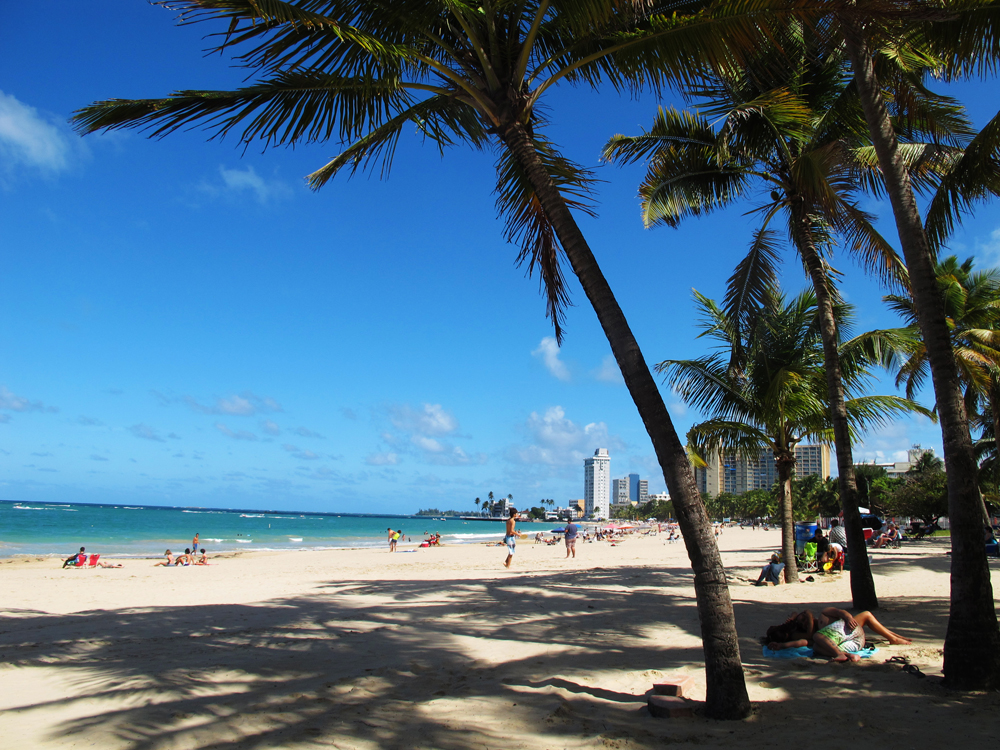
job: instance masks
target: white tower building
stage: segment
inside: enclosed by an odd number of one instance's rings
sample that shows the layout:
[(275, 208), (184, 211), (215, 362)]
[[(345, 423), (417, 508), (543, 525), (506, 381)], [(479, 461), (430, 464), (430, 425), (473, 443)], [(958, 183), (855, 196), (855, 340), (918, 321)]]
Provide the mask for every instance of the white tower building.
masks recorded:
[(587, 517), (606, 519), (610, 517), (609, 505), (610, 501), (610, 458), (607, 449), (597, 449), (593, 457), (585, 459), (584, 496), (584, 512)]

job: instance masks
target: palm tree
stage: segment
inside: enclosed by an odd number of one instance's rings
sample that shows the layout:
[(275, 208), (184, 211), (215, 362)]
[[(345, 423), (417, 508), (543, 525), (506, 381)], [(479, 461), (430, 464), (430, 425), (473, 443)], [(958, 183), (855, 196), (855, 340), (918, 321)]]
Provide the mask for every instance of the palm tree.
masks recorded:
[[(707, 298), (695, 292), (703, 319), (703, 335), (714, 339), (721, 344), (715, 353), (693, 360), (668, 360), (657, 365), (665, 380), (686, 403), (710, 415), (708, 420), (692, 427), (687, 436), (692, 453), (702, 458), (720, 451), (753, 457), (770, 450), (776, 463), (782, 523), (782, 543), (786, 583), (799, 581), (794, 552), (794, 519), (791, 487), (796, 445), (805, 440), (829, 442), (833, 432), (824, 373), (824, 356), (817, 299), (811, 289), (788, 302), (772, 285), (741, 322)], [(893, 415), (914, 411), (930, 414), (913, 401), (895, 396), (850, 396), (868, 385), (874, 340), (883, 337), (883, 332), (870, 332), (839, 344), (849, 428), (854, 432), (885, 424)], [(836, 311), (843, 330), (850, 317), (850, 307), (839, 305)], [(743, 353), (737, 364), (733, 364), (732, 352), (738, 348)]]
[[(992, 434), (1000, 434), (996, 420), (1000, 418), (1000, 269), (973, 271), (974, 261), (971, 257), (960, 264), (956, 256), (949, 256), (936, 264), (936, 272), (945, 307), (959, 379), (964, 392), (964, 402), (967, 413), (973, 420), (981, 416), (980, 404), (988, 407), (994, 421)], [(905, 361), (900, 368), (896, 381), (897, 385), (905, 384), (906, 394), (912, 398), (925, 383), (928, 372), (928, 354), (925, 342), (915, 335)], [(912, 298), (909, 294), (893, 294), (883, 298), (895, 312), (901, 315), (914, 333), (919, 333), (918, 315)]]
[[(934, 249), (920, 216), (906, 158), (893, 126), (882, 82), (876, 72), (875, 53), (887, 39), (896, 51), (912, 52), (904, 43), (910, 39), (930, 44), (940, 55), (943, 73), (954, 75), (995, 68), (997, 60), (997, 4), (988, 0), (965, 3), (953, 11), (945, 3), (869, 0), (864, 4), (835, 0), (829, 5), (849, 57), (909, 273), (910, 287), (927, 355), (941, 427), (947, 476), (952, 549), (951, 564), (951, 604), (944, 650), (944, 676), (947, 685), (962, 689), (988, 689), (1000, 686), (1000, 635), (982, 534), (981, 502), (977, 480), (977, 462), (964, 403), (959, 370), (954, 355), (945, 304), (937, 284)], [(995, 141), (999, 124), (996, 118), (983, 130)], [(916, 21), (901, 27), (900, 21)]]
[[(648, 157), (651, 164), (640, 190), (645, 225), (677, 226), (681, 220), (725, 207), (765, 186), (771, 195), (754, 208), (762, 217), (748, 254), (730, 279), (725, 305), (727, 314), (740, 325), (748, 306), (756, 304), (776, 278), (777, 249), (771, 223), (780, 216), (785, 218), (787, 232), (811, 279), (818, 304), (838, 465), (841, 502), (851, 548), (864, 549), (843, 383), (838, 354), (838, 333), (833, 309), (838, 299), (825, 256), (830, 250), (833, 231), (846, 241), (847, 248), (870, 270), (886, 281), (903, 275), (900, 258), (871, 225), (869, 216), (857, 206), (855, 175), (868, 166), (856, 156), (866, 131), (857, 96), (847, 74), (841, 50), (824, 48), (820, 37), (803, 29), (801, 48), (783, 55), (769, 46), (751, 66), (713, 71), (685, 92), (705, 109), (698, 114), (661, 110), (651, 129), (640, 137), (615, 136), (605, 146), (604, 157), (625, 163)], [(856, 608), (873, 609), (879, 605), (866, 554), (851, 562), (852, 594)], [(915, 96), (918, 108), (925, 100)]]
[(687, 76), (694, 55), (717, 61), (732, 57), (728, 40), (757, 38), (757, 23), (750, 12), (731, 13), (719, 20), (699, 13), (655, 15), (658, 5), (634, 1), (552, 2), (548, 0), (498, 0), (480, 5), (428, 0), (268, 0), (177, 0), (182, 22), (217, 20), (226, 25), (218, 51), (240, 48), (239, 63), (259, 74), (259, 80), (235, 91), (183, 91), (161, 99), (101, 101), (79, 111), (74, 119), (81, 132), (145, 127), (158, 137), (199, 123), (219, 136), (236, 133), (242, 145), (260, 139), (267, 146), (336, 140), (347, 144), (341, 154), (310, 175), (310, 184), (317, 189), (345, 168), (350, 172), (380, 164), (386, 173), (402, 128), (412, 126), (442, 148), (458, 144), (497, 151), (498, 205), (507, 219), (508, 238), (521, 244), (520, 260), (539, 270), (547, 292), (548, 314), (561, 341), (563, 309), (568, 300), (560, 267), (565, 257), (594, 308), (649, 435), (675, 502), (694, 571), (707, 667), (707, 711), (715, 717), (738, 718), (750, 713), (731, 604), (722, 563), (683, 447), (631, 330), (590, 248), (573, 217), (572, 210), (588, 211), (589, 172), (562, 156), (541, 133), (546, 123), (540, 111), (544, 94), (558, 82), (611, 86), (636, 91), (646, 86), (658, 90), (669, 78)]
[(477, 510), (477, 514), (478, 514), (481, 501), (479, 497), (475, 498), (475, 503)]

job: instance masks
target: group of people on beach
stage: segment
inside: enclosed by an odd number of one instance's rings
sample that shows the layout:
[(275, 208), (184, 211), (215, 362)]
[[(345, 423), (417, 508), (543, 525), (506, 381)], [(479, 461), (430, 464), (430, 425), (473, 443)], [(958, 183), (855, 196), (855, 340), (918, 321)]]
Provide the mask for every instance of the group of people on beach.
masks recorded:
[(123, 564), (115, 564), (98, 561), (100, 554), (95, 554), (90, 556), (90, 565), (87, 564), (88, 557), (86, 553), (85, 547), (81, 547), (78, 553), (76, 553), (64, 560), (63, 567), (64, 569), (68, 567), (73, 568), (93, 567), (110, 568), (122, 568)]
[(170, 549), (165, 550), (165, 560), (157, 563), (153, 567), (162, 566), (166, 567), (173, 566), (206, 565), (210, 565), (207, 558), (207, 553), (205, 549), (201, 547), (199, 556), (199, 545), (200, 533), (196, 533), (193, 540), (191, 548), (185, 548), (184, 553), (174, 556)]

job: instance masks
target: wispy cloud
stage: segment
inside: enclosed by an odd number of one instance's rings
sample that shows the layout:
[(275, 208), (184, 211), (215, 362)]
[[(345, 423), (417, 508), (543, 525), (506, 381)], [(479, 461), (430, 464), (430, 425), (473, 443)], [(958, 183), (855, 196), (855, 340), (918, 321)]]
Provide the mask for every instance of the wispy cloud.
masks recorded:
[(165, 442), (164, 438), (160, 436), (156, 429), (144, 423), (139, 423), (128, 428), (129, 432), (134, 436), (138, 438), (158, 442)]
[(351, 420), (357, 420), (358, 417), (356, 412), (354, 410), (347, 407), (342, 407), (340, 411), (343, 417)]
[(45, 406), (42, 402), (37, 400), (33, 401), (21, 396), (12, 393), (6, 386), (0, 385), (0, 409), (18, 412), (47, 411), (52, 412), (58, 411), (57, 407)]
[(608, 355), (603, 358), (601, 365), (592, 372), (595, 379), (601, 382), (620, 384), (625, 384), (619, 367), (613, 355)]
[(279, 435), (281, 431), (280, 427), (274, 422), (270, 420), (261, 420), (260, 427), (263, 432), (268, 435), (275, 436)]
[(558, 379), (564, 381), (570, 381), (570, 374), (566, 365), (559, 359), (560, 349), (554, 337), (544, 337), (537, 348), (532, 351), (532, 356), (540, 359), (549, 373)]
[(365, 462), (366, 464), (374, 466), (379, 466), (396, 465), (400, 463), (400, 458), (398, 454), (394, 452), (379, 452), (370, 454), (366, 457)]
[(219, 432), (228, 437), (235, 440), (254, 441), (258, 440), (257, 435), (247, 430), (233, 430), (221, 423), (216, 423), (214, 426)]
[(292, 444), (285, 444), (281, 447), (293, 456), (303, 460), (316, 460), (321, 458), (323, 456), (308, 450), (304, 450)]
[(293, 429), (292, 432), (302, 437), (314, 439), (326, 439), (323, 435), (319, 433), (302, 426)]
[(486, 463), (488, 457), (482, 453), (467, 453), (464, 449), (442, 439), (447, 436), (455, 437), (459, 426), (458, 420), (441, 405), (424, 403), (419, 409), (406, 405), (395, 405), (388, 408), (387, 412), (395, 432), (383, 432), (382, 439), (393, 451), (382, 454), (372, 454), (376, 456), (392, 456), (398, 461), (400, 452), (415, 455), (425, 462), (438, 465), (465, 465)]
[(110, 460), (103, 456), (97, 454), (93, 454), (90, 456), (90, 460), (101, 462), (105, 462)]
[(1000, 227), (992, 231), (987, 239), (977, 239), (975, 243), (975, 253), (980, 262), (977, 263), (978, 266), (996, 266), (1000, 265)]
[(21, 167), (51, 173), (67, 168), (70, 149), (68, 138), (51, 120), (43, 116), (34, 108), (21, 102), (15, 97), (0, 91), (0, 162), (8, 171), (13, 167)]
[(102, 426), (103, 423), (99, 420), (95, 418), (89, 417), (84, 415), (80, 415), (75, 422), (83, 426)]
[(457, 431), (458, 423), (454, 416), (449, 413), (439, 404), (425, 404), (419, 409), (415, 409), (408, 405), (395, 405), (388, 407), (388, 413), (393, 426), (399, 430), (433, 436), (445, 435)]
[[(193, 410), (200, 413), (207, 414), (237, 416), (251, 416), (262, 413), (283, 412), (281, 405), (275, 400), (269, 397), (260, 397), (248, 391), (240, 394), (236, 394), (226, 397), (218, 397), (213, 404), (203, 404), (191, 396), (184, 396), (181, 400)], [(157, 397), (168, 402), (174, 400), (154, 392)]]
[(258, 174), (252, 166), (248, 165), (245, 169), (231, 169), (220, 165), (218, 172), (220, 180), (203, 181), (199, 187), (202, 192), (211, 196), (238, 200), (250, 196), (262, 205), (285, 199), (293, 195), (292, 189), (285, 183), (277, 179), (268, 179)]

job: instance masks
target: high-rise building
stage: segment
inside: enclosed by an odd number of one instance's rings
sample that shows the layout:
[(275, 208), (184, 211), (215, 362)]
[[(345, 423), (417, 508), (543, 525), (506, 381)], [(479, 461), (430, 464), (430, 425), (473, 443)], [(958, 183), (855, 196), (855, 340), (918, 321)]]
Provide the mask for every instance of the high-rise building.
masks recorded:
[(630, 501), (629, 492), (629, 481), (628, 477), (617, 479), (612, 479), (611, 502), (613, 506), (621, 506), (628, 505)]
[(639, 502), (639, 496), (638, 487), (640, 479), (638, 473), (631, 473), (628, 475), (629, 487), (629, 498), (631, 502)]
[(644, 504), (649, 501), (648, 492), (648, 480), (639, 480), (638, 483), (638, 500), (637, 500), (639, 504)]
[[(722, 493), (741, 494), (754, 489), (770, 489), (778, 479), (773, 455), (769, 452), (764, 452), (754, 457), (744, 458), (731, 453), (721, 454), (717, 453), (708, 458), (706, 467), (695, 467), (696, 483), (700, 492), (707, 492), (712, 498)], [(796, 465), (793, 475), (798, 478), (815, 475), (825, 478), (830, 475), (830, 451), (827, 445), (800, 445), (795, 447)]]
[(610, 517), (610, 459), (607, 449), (597, 449), (593, 457), (584, 460), (585, 467), (584, 488), (584, 512), (587, 517), (600, 518), (606, 519)]

